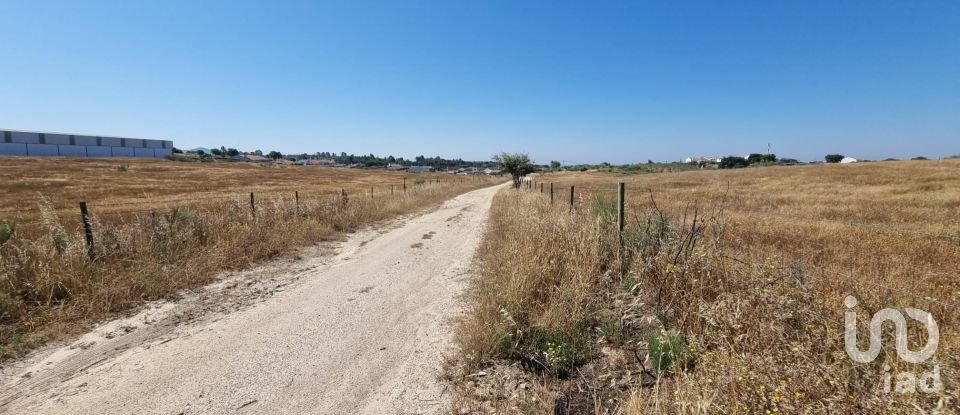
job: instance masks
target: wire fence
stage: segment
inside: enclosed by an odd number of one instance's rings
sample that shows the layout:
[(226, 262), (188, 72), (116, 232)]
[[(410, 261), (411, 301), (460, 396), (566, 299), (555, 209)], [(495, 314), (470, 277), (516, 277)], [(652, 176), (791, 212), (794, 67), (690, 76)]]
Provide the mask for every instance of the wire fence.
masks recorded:
[(400, 181), (383, 183), (344, 183), (338, 190), (336, 184), (327, 184), (323, 190), (302, 191), (289, 188), (275, 189), (260, 193), (255, 192), (213, 195), (193, 195), (171, 198), (165, 197), (147, 198), (143, 201), (105, 201), (101, 204), (78, 201), (79, 211), (67, 207), (45, 208), (39, 204), (33, 214), (25, 216), (22, 209), (0, 210), (0, 225), (13, 222), (17, 229), (40, 228), (51, 219), (56, 222), (56, 228), (63, 225), (82, 226), (85, 240), (91, 258), (95, 257), (93, 226), (97, 224), (114, 224), (129, 221), (137, 221), (144, 215), (166, 214), (182, 208), (203, 211), (223, 209), (232, 204), (235, 209), (249, 209), (249, 213), (255, 220), (259, 207), (280, 204), (287, 205), (297, 212), (320, 203), (345, 204), (352, 200), (374, 200), (395, 197), (415, 197), (420, 191), (451, 184), (489, 184), (498, 179), (486, 176), (459, 176), (431, 176), (404, 178)]
[[(888, 224), (871, 223), (866, 221), (834, 219), (823, 217), (814, 217), (794, 215), (777, 210), (754, 208), (743, 206), (738, 206), (727, 210), (728, 213), (767, 216), (796, 221), (826, 223), (855, 228), (863, 228), (868, 231), (876, 231), (899, 235), (910, 235), (918, 238), (957, 244), (960, 247), (960, 215), (956, 218), (954, 223), (939, 222), (940, 225), (952, 226), (956, 228), (955, 232), (945, 233), (934, 233)], [(614, 198), (618, 195), (616, 187), (597, 186), (585, 186), (576, 182), (539, 182), (531, 180), (520, 187), (529, 190), (538, 191), (559, 200), (571, 197), (571, 188), (577, 193), (572, 195), (572, 199), (580, 200), (585, 194), (592, 197), (599, 196), (610, 198)], [(630, 207), (647, 208), (657, 207), (662, 208), (667, 205), (655, 206), (654, 202), (648, 199), (630, 203)], [(626, 186), (626, 190), (630, 193), (637, 193), (657, 195), (651, 187), (634, 187)], [(700, 200), (692, 199), (693, 204)]]
[[(266, 202), (288, 198), (306, 203), (341, 197), (345, 194), (349, 197), (381, 197), (402, 195), (417, 191), (422, 186), (441, 184), (481, 182), (490, 179), (485, 176), (471, 175), (431, 175), (404, 177), (400, 180), (375, 183), (352, 181), (341, 183), (324, 183), (322, 189), (307, 185), (300, 188), (293, 186), (286, 186), (276, 189), (209, 195), (186, 193), (145, 197), (139, 200), (104, 200), (100, 202), (85, 200), (100, 218), (149, 213), (181, 207), (210, 207), (226, 203), (247, 201), (250, 193), (256, 194), (258, 199), (267, 194), (261, 202)], [(43, 207), (46, 202), (42, 198), (27, 202), (20, 202), (19, 206), (33, 206), (27, 207), (0, 209), (0, 223), (15, 222), (19, 226), (32, 226), (41, 224), (41, 211), (45, 209), (60, 218), (65, 218), (69, 221), (80, 220), (76, 205), (68, 206), (60, 205), (47, 208)]]
[[(660, 210), (663, 206), (659, 205), (651, 188), (627, 188), (624, 183), (618, 183), (617, 188), (611, 189), (605, 187), (591, 186), (585, 191), (581, 185), (579, 190), (577, 183), (563, 183), (529, 180), (521, 183), (521, 190), (540, 193), (552, 203), (561, 204), (569, 204), (570, 211), (576, 211), (585, 196), (592, 197), (599, 195), (606, 198), (618, 198), (618, 214), (621, 233), (627, 206), (637, 211), (645, 208)], [(883, 283), (884, 277), (896, 276), (900, 274), (854, 275), (850, 273), (830, 269), (824, 265), (815, 263), (806, 258), (780, 258), (789, 262), (790, 266), (780, 268), (796, 268), (801, 270), (804, 278), (815, 280), (820, 284), (845, 285), (855, 290), (866, 287), (898, 294), (955, 312), (960, 310), (960, 302), (939, 298)], [(860, 228), (872, 232), (883, 232), (887, 234), (899, 236), (908, 235), (918, 239), (955, 244), (960, 251), (960, 228), (956, 236), (919, 231), (891, 225), (872, 223), (815, 218), (786, 214), (782, 212), (756, 209), (743, 209), (739, 207), (726, 213), (739, 213), (744, 212), (754, 215), (769, 215), (789, 220), (828, 223)], [(754, 268), (759, 267), (770, 266), (770, 262), (762, 263), (724, 253), (715, 258)], [(944, 281), (959, 281), (956, 273), (927, 270), (920, 270), (923, 276), (940, 278)], [(627, 204), (624, 196), (626, 192), (640, 192), (650, 195), (650, 201), (639, 203)], [(960, 296), (960, 284), (953, 287), (957, 290), (954, 294)], [(748, 250), (756, 248), (740, 246), (739, 250)], [(681, 210), (688, 209), (689, 205), (677, 208)], [(760, 232), (751, 232), (758, 235), (767, 235)], [(947, 288), (945, 287), (923, 287), (927, 288)]]

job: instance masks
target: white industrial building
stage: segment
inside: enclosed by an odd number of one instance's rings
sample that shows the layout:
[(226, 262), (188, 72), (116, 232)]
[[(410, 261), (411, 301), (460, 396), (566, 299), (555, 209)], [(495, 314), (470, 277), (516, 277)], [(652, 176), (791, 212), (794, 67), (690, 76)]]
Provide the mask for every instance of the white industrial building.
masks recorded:
[(129, 157), (160, 158), (171, 155), (173, 150), (173, 142), (168, 140), (156, 140), (133, 138), (66, 134), (5, 130), (0, 130), (0, 155), (19, 156), (101, 157)]

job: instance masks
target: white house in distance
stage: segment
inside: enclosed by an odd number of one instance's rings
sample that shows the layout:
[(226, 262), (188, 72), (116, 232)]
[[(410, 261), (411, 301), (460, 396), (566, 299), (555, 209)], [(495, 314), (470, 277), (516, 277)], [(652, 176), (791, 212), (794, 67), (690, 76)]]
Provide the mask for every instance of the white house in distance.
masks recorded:
[(702, 156), (696, 157), (687, 157), (684, 161), (684, 163), (691, 164), (711, 164), (720, 162), (720, 158), (716, 157)]
[(845, 157), (838, 163), (843, 164), (857, 163), (859, 161), (858, 160), (852, 157)]

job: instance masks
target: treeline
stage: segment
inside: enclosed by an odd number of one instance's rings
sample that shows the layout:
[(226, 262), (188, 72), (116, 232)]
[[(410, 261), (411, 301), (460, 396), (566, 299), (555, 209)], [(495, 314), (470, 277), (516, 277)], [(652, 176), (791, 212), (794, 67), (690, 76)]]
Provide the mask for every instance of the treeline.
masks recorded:
[(359, 164), (370, 167), (386, 166), (389, 164), (398, 164), (406, 166), (416, 165), (417, 166), (428, 166), (436, 168), (457, 167), (494, 167), (498, 163), (491, 161), (466, 161), (461, 158), (453, 159), (446, 159), (438, 156), (432, 157), (427, 157), (420, 155), (411, 160), (403, 157), (395, 157), (391, 155), (384, 157), (377, 156), (372, 153), (367, 155), (359, 155), (349, 154), (342, 152), (338, 154), (330, 152), (318, 152), (311, 155), (305, 154), (294, 155), (295, 159), (322, 159), (333, 160), (338, 163), (343, 164)]
[[(463, 167), (479, 167), (488, 168), (497, 167), (497, 163), (493, 161), (466, 161), (461, 158), (453, 159), (446, 159), (438, 156), (432, 157), (427, 157), (420, 155), (412, 159), (390, 155), (383, 157), (377, 156), (373, 153), (365, 155), (348, 154), (344, 152), (339, 153), (329, 152), (318, 152), (311, 154), (306, 153), (294, 154), (284, 154), (277, 151), (264, 152), (260, 150), (249, 152), (244, 152), (234, 148), (221, 147), (209, 149), (209, 154), (215, 157), (222, 157), (226, 158), (233, 157), (243, 154), (249, 154), (267, 157), (274, 159), (285, 159), (293, 161), (314, 159), (323, 160), (332, 160), (337, 163), (347, 165), (362, 165), (368, 167), (385, 167), (390, 164), (397, 164), (405, 166), (428, 166), (436, 168)], [(208, 152), (203, 150), (187, 151), (204, 157)], [(181, 154), (182, 150), (174, 149), (174, 153)]]
[(754, 153), (745, 158), (737, 156), (729, 156), (721, 158), (719, 164), (719, 168), (737, 168), (758, 165), (771, 165), (779, 163), (782, 164), (794, 164), (798, 163), (798, 160), (792, 159), (778, 159), (775, 154), (768, 154)]

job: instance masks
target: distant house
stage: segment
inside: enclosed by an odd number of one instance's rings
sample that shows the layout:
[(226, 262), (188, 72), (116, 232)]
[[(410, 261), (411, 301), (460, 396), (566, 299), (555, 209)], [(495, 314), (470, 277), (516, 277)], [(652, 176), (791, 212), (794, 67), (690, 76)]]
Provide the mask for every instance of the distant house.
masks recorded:
[(337, 163), (333, 160), (325, 159), (302, 159), (297, 162), (297, 164), (305, 166), (333, 167), (337, 167)]
[(501, 170), (497, 169), (492, 169), (488, 168), (483, 171), (485, 175), (497, 175), (501, 174)]
[(838, 163), (843, 164), (845, 164), (856, 163), (860, 161), (852, 157), (845, 157)]
[(689, 164), (695, 164), (701, 167), (709, 165), (717, 164), (720, 162), (720, 158), (716, 157), (702, 156), (696, 157), (687, 157), (684, 161), (684, 163)]
[(456, 169), (455, 173), (461, 175), (474, 175), (481, 174), (482, 172), (479, 168), (475, 167), (468, 167), (464, 168)]
[(271, 161), (271, 159), (267, 157), (261, 156), (254, 154), (240, 154), (230, 158), (234, 161), (245, 162), (260, 162)]
[(427, 173), (432, 172), (434, 171), (433, 167), (427, 166), (410, 166), (407, 170), (408, 172), (413, 173)]
[(394, 163), (389, 163), (386, 167), (387, 170), (398, 171), (407, 170), (408, 168), (407, 167), (400, 164)]

